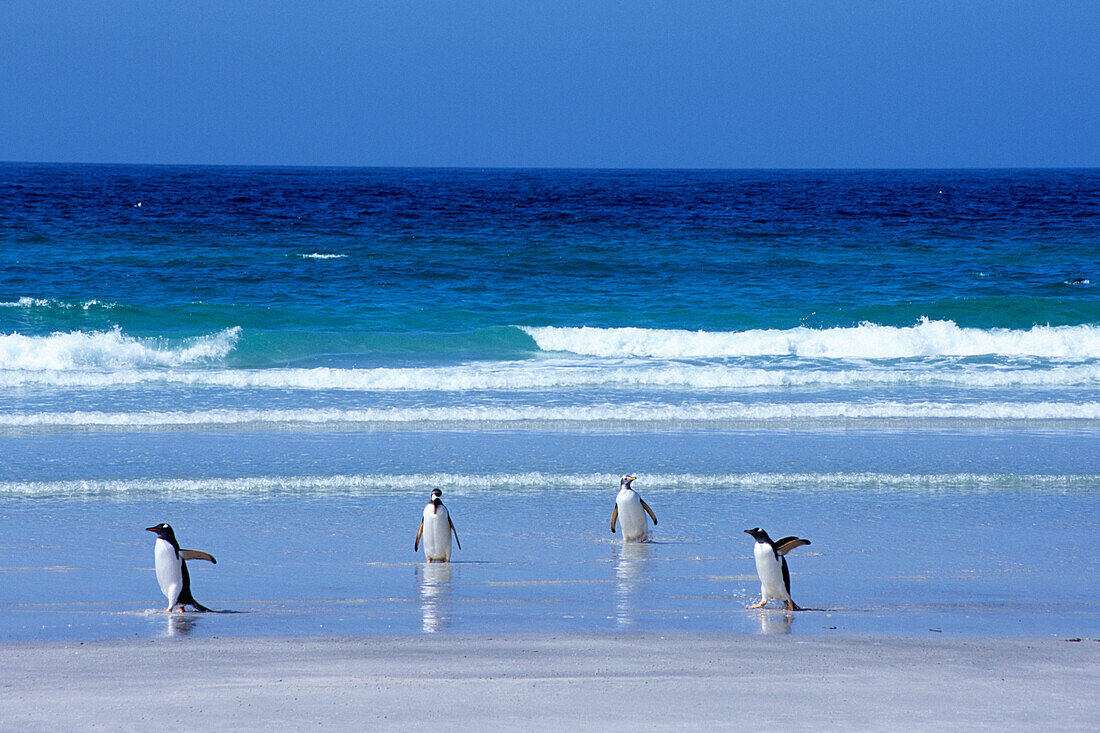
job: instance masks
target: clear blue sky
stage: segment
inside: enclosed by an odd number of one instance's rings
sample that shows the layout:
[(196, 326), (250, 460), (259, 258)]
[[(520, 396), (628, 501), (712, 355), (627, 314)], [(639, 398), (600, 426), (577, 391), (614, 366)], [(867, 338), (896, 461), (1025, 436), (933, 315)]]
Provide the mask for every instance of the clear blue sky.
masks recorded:
[(0, 0), (0, 160), (25, 161), (332, 165), (630, 167), (966, 167), (1100, 166), (1100, 0), (876, 1), (530, 1), (240, 0)]

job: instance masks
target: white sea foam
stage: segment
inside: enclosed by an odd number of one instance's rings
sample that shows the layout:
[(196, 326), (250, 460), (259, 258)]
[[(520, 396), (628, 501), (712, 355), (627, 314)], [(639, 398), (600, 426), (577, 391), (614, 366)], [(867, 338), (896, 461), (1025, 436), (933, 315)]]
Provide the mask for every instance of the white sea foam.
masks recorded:
[(714, 425), (756, 423), (801, 423), (879, 420), (900, 421), (1100, 421), (1100, 402), (1032, 402), (970, 403), (881, 401), (866, 403), (836, 402), (752, 403), (695, 403), (687, 404), (627, 403), (553, 407), (529, 405), (444, 407), (243, 409), (120, 412), (92, 411), (9, 413), (0, 415), (0, 428), (153, 428), (229, 426), (275, 428), (282, 426), (355, 426), (384, 428), (390, 426), (490, 428), (499, 426), (520, 427), (552, 427), (556, 425), (604, 427), (628, 425)]
[(300, 254), (300, 257), (307, 259), (325, 260), (346, 258), (347, 254), (323, 253), (313, 252), (315, 253), (304, 254), (306, 253)]
[(961, 328), (951, 321), (933, 321), (925, 319), (911, 328), (866, 324), (848, 328), (768, 330), (717, 332), (626, 328), (556, 327), (522, 327), (541, 350), (605, 357), (642, 357), (672, 359), (784, 356), (833, 359), (892, 359), (930, 357), (1010, 356), (1079, 360), (1100, 359), (1100, 326), (1088, 325), (1050, 327), (1038, 326), (1025, 330)]
[(32, 298), (28, 297), (22, 297), (15, 301), (10, 301), (0, 302), (0, 307), (16, 308), (43, 307), (50, 305), (50, 301), (45, 299)]
[[(0, 481), (0, 495), (31, 497), (70, 496), (131, 496), (135, 495), (194, 496), (203, 498), (287, 494), (335, 495), (404, 494), (420, 495), (427, 487), (442, 487), (448, 495), (561, 491), (614, 494), (620, 476), (608, 473), (557, 473), (536, 472), (472, 474), (443, 473), (367, 474), (311, 476), (265, 476), (193, 479), (167, 479), (163, 478), (106, 480)], [(972, 473), (898, 474), (868, 472), (782, 473), (749, 472), (745, 473), (664, 473), (639, 475), (638, 486), (652, 494), (681, 491), (774, 491), (875, 492), (917, 491), (921, 492), (1027, 490), (1061, 491), (1100, 485), (1100, 476), (1084, 474), (976, 474)]]
[(233, 349), (242, 329), (234, 327), (215, 334), (173, 342), (158, 339), (144, 340), (126, 335), (118, 328), (108, 331), (55, 333), (47, 336), (27, 336), (16, 333), (0, 335), (0, 369), (28, 372), (68, 372), (73, 370), (102, 369), (129, 369), (145, 367), (176, 367), (184, 365), (204, 363), (223, 358)]
[(0, 302), (0, 307), (15, 308), (35, 308), (46, 307), (69, 308), (81, 308), (86, 311), (95, 308), (110, 309), (114, 307), (114, 303), (105, 303), (97, 299), (92, 299), (78, 303), (74, 303), (62, 300), (34, 298), (24, 296), (15, 301)]
[[(984, 388), (1023, 387), (1086, 387), (1100, 385), (1100, 364), (1079, 364), (1030, 368), (983, 364), (953, 365), (920, 364), (888, 367), (869, 365), (859, 369), (767, 368), (640, 361), (597, 365), (589, 363), (538, 360), (435, 367), (352, 369), (330, 368), (299, 368), (243, 369), (131, 368), (137, 360), (123, 361), (123, 368), (107, 371), (104, 360), (83, 363), (87, 368), (44, 366), (52, 360), (61, 361), (53, 342), (39, 340), (37, 345), (44, 353), (35, 356), (10, 352), (5, 363), (4, 337), (0, 337), (0, 386), (101, 387), (156, 384), (243, 389), (340, 390), (369, 392), (392, 391), (503, 391), (582, 388), (634, 388), (702, 390), (914, 386), (943, 386)], [(208, 360), (220, 358), (232, 339), (214, 339)], [(194, 357), (186, 361), (179, 354), (182, 367), (195, 363)]]

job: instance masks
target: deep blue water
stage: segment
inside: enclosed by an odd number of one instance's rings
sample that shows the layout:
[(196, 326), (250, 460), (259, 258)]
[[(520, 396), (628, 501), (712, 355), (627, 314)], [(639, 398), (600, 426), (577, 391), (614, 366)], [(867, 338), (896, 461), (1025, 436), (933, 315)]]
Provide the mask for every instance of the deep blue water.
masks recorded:
[[(864, 322), (911, 327), (921, 316), (979, 328), (1096, 323), (1100, 315), (1096, 289), (1070, 284), (1081, 277), (1095, 283), (1100, 252), (1100, 171), (752, 172), (264, 169), (3, 165), (0, 172), (0, 293), (9, 302), (25, 297), (65, 304), (100, 303), (70, 314), (55, 308), (4, 311), (0, 328), (30, 333), (121, 326), (126, 333), (200, 333), (235, 326), (292, 335), (320, 333), (345, 336), (344, 350), (372, 350), (369, 334), (388, 334), (396, 345), (424, 334), (479, 335), (485, 329), (518, 326), (581, 326), (738, 331), (757, 328), (850, 327)], [(463, 346), (478, 357), (478, 341)]]
[[(1100, 171), (614, 171), (307, 169), (2, 164), (0, 174), (0, 602), (0, 638), (122, 635), (151, 628), (147, 609), (160, 607), (145, 527), (167, 520), (220, 556), (219, 566), (201, 570), (215, 600), (252, 614), (200, 625), (211, 633), (318, 633), (335, 604), (358, 603), (339, 633), (416, 632), (427, 605), (448, 599), (448, 629), (770, 629), (754, 615), (729, 627), (724, 614), (753, 600), (751, 544), (740, 528), (784, 522), (779, 533), (814, 533), (813, 551), (794, 569), (813, 606), (833, 609), (848, 630), (921, 631), (934, 624), (959, 633), (1100, 633), (1098, 598), (1087, 580), (1100, 568), (1088, 553), (1100, 505)], [(468, 536), (454, 579), (426, 584), (410, 546), (421, 506), (431, 485), (442, 487)], [(622, 554), (605, 526), (619, 473), (636, 472), (665, 539), (640, 558)], [(288, 548), (271, 567), (259, 567), (252, 534), (266, 522), (262, 544)], [(102, 547), (112, 561), (102, 568), (72, 543), (75, 537)], [(971, 530), (1002, 548), (985, 560), (973, 559)], [(92, 610), (59, 621), (68, 589)], [(1066, 601), (1074, 611), (1044, 611), (1047, 594)], [(1071, 576), (1058, 569), (1069, 552), (1079, 560)], [(890, 545), (901, 525), (907, 526), (905, 548)], [(59, 531), (55, 523), (84, 522), (80, 531)], [(836, 625), (797, 622), (795, 630)]]

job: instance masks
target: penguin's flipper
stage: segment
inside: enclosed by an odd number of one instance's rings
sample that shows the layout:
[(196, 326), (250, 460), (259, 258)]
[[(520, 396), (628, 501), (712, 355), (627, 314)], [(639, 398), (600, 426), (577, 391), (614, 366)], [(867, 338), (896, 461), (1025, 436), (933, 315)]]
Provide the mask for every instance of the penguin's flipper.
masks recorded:
[(419, 543), (421, 539), (423, 531), (424, 521), (422, 518), (419, 526), (414, 543), (414, 552), (418, 550)]
[(811, 544), (810, 540), (794, 537), (784, 537), (773, 545), (775, 552), (780, 555), (785, 555), (790, 551), (798, 547)]
[(203, 551), (187, 549), (181, 549), (179, 552), (180, 557), (185, 560), (204, 560), (216, 565), (216, 559), (211, 555)]
[(611, 532), (615, 534), (615, 526), (617, 521), (618, 515), (618, 508), (617, 503), (614, 508), (611, 519)]
[(639, 497), (639, 500), (644, 510), (648, 513), (654, 524), (656, 526), (658, 522), (656, 517), (653, 511), (645, 501)]
[(458, 537), (457, 532), (453, 523), (448, 514), (448, 520), (450, 528), (454, 535), (457, 546), (461, 551), (461, 544)]

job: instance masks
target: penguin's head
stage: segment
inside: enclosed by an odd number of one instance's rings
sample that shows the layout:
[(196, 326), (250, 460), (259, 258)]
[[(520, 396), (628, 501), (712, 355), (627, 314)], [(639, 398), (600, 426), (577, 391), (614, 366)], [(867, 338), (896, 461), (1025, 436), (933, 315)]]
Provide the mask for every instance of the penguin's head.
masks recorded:
[(744, 532), (750, 535), (758, 542), (766, 543), (770, 544), (771, 542), (770, 538), (766, 531), (760, 528), (745, 529)]
[(170, 542), (174, 541), (174, 533), (172, 527), (166, 523), (161, 523), (155, 526), (146, 528), (146, 531), (154, 532), (160, 538)]
[(430, 501), (434, 504), (439, 504), (441, 500), (442, 492), (439, 488), (434, 488), (431, 493), (430, 497)]
[(620, 484), (620, 488), (631, 488), (631, 483), (636, 480), (636, 477), (627, 475), (621, 476)]

